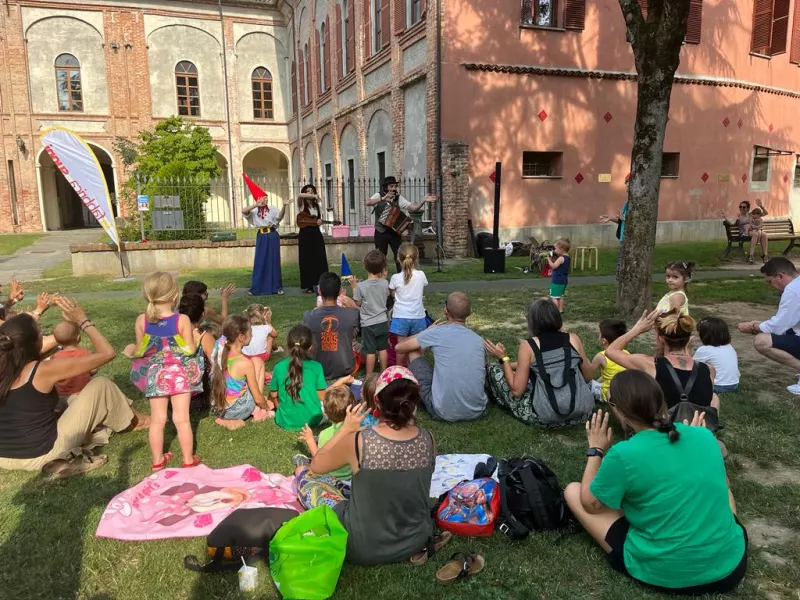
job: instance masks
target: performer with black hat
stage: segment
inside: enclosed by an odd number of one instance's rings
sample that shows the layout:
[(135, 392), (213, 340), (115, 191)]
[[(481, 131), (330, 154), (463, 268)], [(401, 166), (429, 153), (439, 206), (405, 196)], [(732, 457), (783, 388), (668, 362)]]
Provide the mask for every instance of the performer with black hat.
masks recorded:
[(429, 195), (415, 205), (399, 194), (398, 180), (393, 176), (388, 176), (383, 180), (380, 193), (374, 194), (366, 203), (367, 207), (372, 207), (375, 215), (375, 228), (374, 241), (376, 249), (388, 257), (388, 248), (392, 249), (397, 273), (401, 272), (398, 260), (398, 250), (402, 242), (402, 233), (411, 226), (412, 222), (408, 213), (418, 211), (427, 203), (432, 203), (438, 201), (438, 197)]

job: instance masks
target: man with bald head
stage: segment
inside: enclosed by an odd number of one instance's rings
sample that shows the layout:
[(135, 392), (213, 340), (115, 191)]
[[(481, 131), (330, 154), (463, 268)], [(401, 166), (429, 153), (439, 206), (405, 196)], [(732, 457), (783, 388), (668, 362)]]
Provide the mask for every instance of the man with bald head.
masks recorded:
[[(408, 354), (409, 366), (419, 382), (423, 405), (433, 418), (452, 422), (478, 419), (486, 415), (488, 401), (485, 390), (485, 358), (482, 338), (466, 327), (465, 322), (472, 312), (468, 296), (461, 292), (453, 292), (448, 298), (444, 308), (446, 321), (431, 327), (398, 345), (397, 352)], [(433, 351), (434, 365), (430, 365), (423, 353), (429, 348)]]

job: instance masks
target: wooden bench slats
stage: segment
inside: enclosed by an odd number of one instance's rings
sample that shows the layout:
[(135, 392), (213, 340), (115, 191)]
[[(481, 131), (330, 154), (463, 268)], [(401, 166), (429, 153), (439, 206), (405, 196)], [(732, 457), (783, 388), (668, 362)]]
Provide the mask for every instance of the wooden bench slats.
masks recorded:
[[(787, 254), (797, 245), (796, 241), (800, 239), (800, 235), (795, 234), (793, 224), (790, 219), (775, 219), (771, 220), (763, 220), (761, 229), (767, 234), (769, 241), (789, 241), (789, 244), (782, 254)], [(744, 242), (750, 238), (741, 239), (738, 223), (730, 223), (723, 221), (727, 239), (727, 247), (721, 258), (726, 258), (731, 251), (734, 243), (738, 245), (738, 249), (744, 253)]]

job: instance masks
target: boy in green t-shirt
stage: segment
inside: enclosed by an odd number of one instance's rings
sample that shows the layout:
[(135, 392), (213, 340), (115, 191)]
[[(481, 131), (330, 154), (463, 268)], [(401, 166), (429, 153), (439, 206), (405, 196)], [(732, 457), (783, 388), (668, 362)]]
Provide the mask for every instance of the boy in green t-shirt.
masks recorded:
[[(311, 429), (307, 424), (303, 429), (299, 441), (306, 443), (312, 458), (317, 455), (318, 450), (331, 440), (342, 425), (346, 416), (347, 408), (355, 402), (353, 394), (346, 385), (329, 387), (325, 393), (323, 401), (324, 412), (332, 425), (320, 432), (318, 442), (315, 439)], [(345, 466), (335, 471), (331, 471), (328, 475), (344, 481), (349, 481), (353, 475), (350, 466)], [(292, 459), (297, 466), (299, 456)]]

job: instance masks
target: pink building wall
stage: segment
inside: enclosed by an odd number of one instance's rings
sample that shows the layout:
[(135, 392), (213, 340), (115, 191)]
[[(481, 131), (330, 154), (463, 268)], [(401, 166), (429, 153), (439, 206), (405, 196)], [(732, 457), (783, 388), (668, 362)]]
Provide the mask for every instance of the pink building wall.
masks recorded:
[[(491, 227), (493, 189), (488, 177), (497, 161), (503, 161), (503, 205), (500, 228), (516, 229), (537, 225), (597, 223), (598, 214), (616, 211), (625, 200), (624, 180), (629, 168), (636, 103), (636, 81), (614, 79), (608, 72), (592, 79), (584, 72), (591, 70), (627, 74), (635, 71), (618, 0), (587, 1), (584, 31), (555, 31), (520, 27), (520, 1), (450, 0), (444, 4), (442, 80), (442, 139), (463, 141), (470, 146), (471, 215), (477, 227)], [(800, 68), (784, 54), (767, 58), (750, 55), (753, 0), (704, 0), (701, 44), (684, 44), (678, 75), (702, 79), (704, 85), (676, 83), (673, 90), (664, 152), (680, 152), (679, 178), (661, 180), (659, 221), (717, 220), (720, 208), (733, 215), (739, 200), (761, 198), (773, 215), (800, 217), (800, 190), (792, 191), (796, 160), (800, 150)], [(561, 179), (522, 179), (522, 151), (563, 151), (563, 170)], [(751, 191), (750, 176), (754, 144), (790, 150), (794, 154), (772, 158), (767, 191)], [(580, 76), (490, 72), (485, 65), (574, 69)], [(720, 80), (767, 86), (767, 91), (719, 86)], [(611, 174), (611, 183), (597, 182), (600, 174)], [(464, 66), (484, 64), (484, 71)], [(789, 46), (794, 25), (789, 23)], [(788, 88), (795, 95), (779, 95)]]

